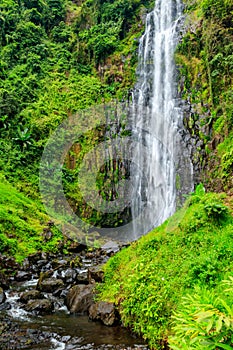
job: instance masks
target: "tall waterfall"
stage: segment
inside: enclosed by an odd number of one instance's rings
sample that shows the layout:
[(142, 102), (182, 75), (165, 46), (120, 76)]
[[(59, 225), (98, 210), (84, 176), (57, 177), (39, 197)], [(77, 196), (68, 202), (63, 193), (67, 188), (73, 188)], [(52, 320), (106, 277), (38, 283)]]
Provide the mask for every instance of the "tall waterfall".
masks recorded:
[(139, 49), (138, 81), (133, 92), (132, 131), (137, 137), (138, 145), (134, 151), (133, 165), (131, 169), (134, 179), (134, 195), (131, 208), (133, 220), (135, 239), (161, 223), (175, 212), (178, 197), (177, 191), (188, 192), (192, 191), (192, 167), (187, 150), (182, 142), (182, 132), (184, 133), (182, 121), (182, 112), (178, 105), (176, 77), (176, 69), (174, 61), (174, 53), (179, 37), (180, 28), (183, 21), (182, 11), (183, 7), (180, 0), (156, 0), (155, 9), (146, 16), (146, 27), (144, 35), (140, 38)]
[[(179, 37), (180, 29), (183, 21), (181, 0), (156, 0), (155, 9), (146, 16), (146, 30), (140, 41), (139, 50), (138, 81), (134, 89), (132, 103), (101, 105), (73, 116), (64, 121), (51, 136), (44, 150), (40, 168), (40, 189), (48, 213), (60, 221), (63, 216), (63, 229), (66, 235), (74, 232), (79, 241), (101, 236), (128, 242), (136, 239), (161, 223), (175, 212), (178, 201), (182, 201), (182, 194), (192, 191), (192, 166), (187, 142), (191, 140), (183, 128), (181, 104), (177, 96), (176, 71), (174, 60), (174, 53)], [(77, 208), (81, 208), (81, 217), (76, 209), (76, 197), (69, 204), (64, 192), (62, 176), (62, 169), (65, 158), (73, 144), (77, 149), (78, 157), (81, 147), (78, 141), (91, 135), (99, 141), (94, 143), (94, 147), (85, 154), (78, 168), (78, 198), (82, 198), (82, 203)], [(92, 235), (86, 236), (86, 219), (90, 219), (91, 226), (93, 217), (95, 224), (88, 230)], [(75, 164), (70, 168), (75, 170)]]

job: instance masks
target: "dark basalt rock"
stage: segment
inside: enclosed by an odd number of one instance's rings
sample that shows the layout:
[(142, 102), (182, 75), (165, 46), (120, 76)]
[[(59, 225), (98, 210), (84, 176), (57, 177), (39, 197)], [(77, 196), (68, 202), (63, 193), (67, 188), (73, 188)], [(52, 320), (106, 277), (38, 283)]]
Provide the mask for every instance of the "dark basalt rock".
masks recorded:
[(89, 310), (89, 318), (92, 320), (97, 321), (99, 320), (100, 321), (107, 326), (111, 326), (117, 323), (119, 320), (115, 307), (113, 303), (105, 302), (101, 302), (98, 302), (92, 305), (91, 306)]
[(25, 307), (25, 310), (28, 311), (35, 313), (33, 314), (38, 314), (43, 315), (52, 313), (52, 312), (54, 308), (53, 302), (48, 299), (43, 299), (39, 300), (30, 300)]
[(11, 307), (10, 303), (6, 302), (5, 302), (1, 304), (0, 305), (0, 311), (10, 310), (11, 308)]
[(76, 313), (83, 314), (87, 313), (90, 307), (93, 303), (93, 285), (84, 285), (80, 284), (82, 285), (76, 285), (71, 288), (68, 293), (66, 299), (66, 304), (71, 313)]
[(36, 264), (37, 262), (38, 261), (42, 259), (41, 252), (37, 252), (37, 253), (32, 254), (27, 257), (29, 258), (27, 258), (30, 264)]
[(86, 271), (81, 271), (77, 274), (76, 279), (76, 284), (83, 284), (87, 285), (89, 283), (88, 276), (88, 272)]
[(75, 282), (76, 280), (77, 275), (77, 271), (74, 269), (68, 268), (70, 269), (68, 269), (64, 271), (63, 272), (62, 278), (64, 282), (64, 283), (69, 284), (71, 284)]
[(79, 253), (86, 250), (87, 246), (86, 248), (86, 245), (73, 241), (68, 248), (69, 253), (70, 252)]
[(64, 268), (68, 266), (69, 265), (69, 261), (64, 259), (56, 259), (52, 261), (52, 268), (54, 269), (60, 267)]
[(37, 285), (37, 290), (44, 292), (52, 293), (59, 289), (64, 287), (64, 283), (63, 282), (61, 279), (51, 278), (45, 278), (47, 279), (39, 280), (39, 281)]
[(101, 249), (105, 255), (111, 256), (113, 255), (120, 250), (120, 247), (118, 243), (114, 241), (108, 241), (108, 242), (104, 244), (101, 248)]
[(89, 268), (88, 271), (88, 279), (89, 283), (102, 282), (104, 277), (104, 273), (102, 265), (97, 265), (99, 266), (94, 266)]
[(27, 281), (31, 279), (32, 275), (30, 272), (22, 271), (17, 271), (16, 275), (15, 276), (15, 280), (18, 281)]
[(0, 286), (0, 304), (3, 304), (4, 303), (6, 299), (6, 295), (2, 288)]
[(0, 272), (0, 286), (5, 289), (9, 289), (9, 282), (8, 277), (4, 274), (6, 273)]
[(26, 303), (31, 300), (43, 299), (43, 295), (40, 291), (36, 290), (29, 290), (31, 291), (23, 292), (20, 296), (20, 302), (25, 303)]

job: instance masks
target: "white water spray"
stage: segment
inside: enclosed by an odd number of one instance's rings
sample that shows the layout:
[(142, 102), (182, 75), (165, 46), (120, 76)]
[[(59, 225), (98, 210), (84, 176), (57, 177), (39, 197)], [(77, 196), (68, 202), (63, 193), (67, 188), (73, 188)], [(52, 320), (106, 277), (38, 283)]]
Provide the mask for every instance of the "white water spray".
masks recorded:
[[(174, 53), (178, 42), (180, 27), (183, 21), (182, 11), (183, 7), (180, 0), (157, 0), (153, 11), (147, 15), (145, 32), (140, 40), (139, 49), (138, 81), (133, 94), (132, 131), (136, 134), (139, 141), (134, 153), (133, 165), (131, 171), (134, 178), (134, 196), (131, 209), (133, 219), (135, 239), (147, 232), (154, 227), (159, 225), (175, 212), (177, 200), (177, 180), (184, 186), (183, 193), (192, 191), (192, 167), (190, 159), (182, 160), (182, 156), (187, 158), (187, 150), (182, 149), (181, 131), (183, 127), (182, 120), (182, 112), (177, 103), (176, 70), (174, 59)], [(142, 143), (149, 151), (146, 156), (141, 147)], [(179, 169), (182, 163), (187, 169)], [(143, 220), (141, 214), (143, 211)]]

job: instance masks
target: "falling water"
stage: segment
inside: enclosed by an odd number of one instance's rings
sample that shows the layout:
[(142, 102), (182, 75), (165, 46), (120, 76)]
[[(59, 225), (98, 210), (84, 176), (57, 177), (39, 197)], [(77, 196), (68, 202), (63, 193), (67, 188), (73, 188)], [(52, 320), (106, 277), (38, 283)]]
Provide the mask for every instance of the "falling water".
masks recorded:
[(181, 193), (192, 191), (192, 167), (188, 152), (182, 140), (184, 132), (182, 121), (182, 111), (178, 106), (176, 76), (176, 69), (174, 61), (174, 52), (179, 39), (180, 29), (183, 22), (182, 11), (183, 7), (180, 0), (157, 0), (153, 11), (147, 15), (145, 32), (140, 40), (139, 49), (138, 81), (133, 92), (132, 131), (137, 137), (137, 146), (134, 152), (133, 164), (131, 171), (134, 177), (134, 196), (131, 207), (133, 219), (135, 240), (140, 235), (147, 232), (152, 228), (160, 224), (175, 212), (177, 204), (177, 198), (178, 186)]

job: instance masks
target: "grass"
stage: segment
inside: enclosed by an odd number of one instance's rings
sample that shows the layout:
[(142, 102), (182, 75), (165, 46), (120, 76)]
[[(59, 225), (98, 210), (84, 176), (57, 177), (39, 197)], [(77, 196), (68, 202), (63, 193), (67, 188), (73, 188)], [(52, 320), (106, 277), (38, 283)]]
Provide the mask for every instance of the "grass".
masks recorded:
[(209, 193), (205, 194), (203, 188), (200, 186), (186, 202), (185, 206), (161, 226), (120, 252), (109, 260), (105, 267), (105, 278), (104, 283), (98, 286), (99, 299), (115, 302), (122, 317), (123, 324), (144, 337), (153, 349), (162, 349), (167, 346), (168, 338), (173, 334), (172, 325), (172, 316), (176, 309), (182, 304), (184, 296), (194, 291), (198, 287), (203, 287), (214, 291), (223, 279), (232, 274), (233, 260), (232, 240), (233, 236), (233, 219), (229, 209), (224, 205), (225, 195)]
[(22, 193), (18, 191), (1, 176), (0, 187), (0, 253), (8, 254), (14, 256), (19, 263), (28, 255), (40, 250), (49, 251), (56, 251), (56, 247), (58, 242), (63, 239), (62, 235), (55, 227), (51, 228), (52, 234), (52, 238), (48, 241), (44, 241), (44, 232), (50, 228), (48, 224), (50, 219), (44, 211), (41, 203), (38, 201), (30, 199)]

